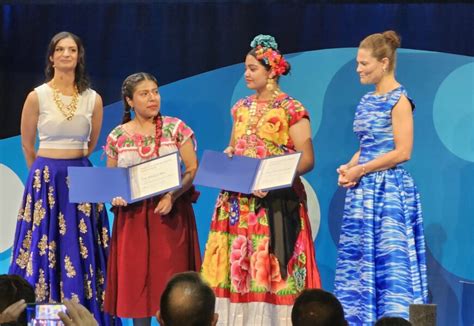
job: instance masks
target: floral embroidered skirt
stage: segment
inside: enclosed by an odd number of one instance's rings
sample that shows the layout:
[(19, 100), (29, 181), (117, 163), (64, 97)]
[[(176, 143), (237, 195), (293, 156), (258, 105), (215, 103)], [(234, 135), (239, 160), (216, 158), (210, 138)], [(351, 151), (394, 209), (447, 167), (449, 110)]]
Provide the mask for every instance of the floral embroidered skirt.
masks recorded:
[[(305, 204), (306, 197), (303, 186), (298, 178), (293, 187), (283, 192), (272, 191), (263, 199), (248, 195), (224, 191), (219, 194), (212, 219), (209, 237), (206, 248), (201, 274), (214, 290), (217, 297), (216, 311), (219, 315), (219, 325), (268, 325), (291, 325), (291, 308), (298, 294), (305, 288), (320, 288), (321, 284), (315, 258), (314, 244), (312, 239), (310, 225)], [(292, 214), (289, 209), (291, 200), (288, 196), (297, 196)], [(294, 217), (295, 224), (285, 223)], [(274, 196), (275, 192), (284, 194)]]
[(108, 313), (121, 317), (130, 318), (140, 318), (154, 316), (159, 308), (161, 295), (169, 279), (176, 273), (188, 271), (199, 271), (201, 264), (201, 257), (195, 220), (192, 204), (198, 197), (198, 193), (192, 188), (176, 200), (170, 213), (162, 216), (154, 213), (159, 197), (150, 198), (115, 210), (114, 225), (108, 267), (105, 309)]
[(107, 214), (103, 204), (73, 204), (69, 202), (67, 166), (92, 166), (87, 158), (73, 159), (53, 159), (38, 157), (32, 165), (25, 187), (24, 194), (19, 213), (14, 242), (12, 260), (9, 273), (21, 275), (34, 286), (37, 302), (60, 302), (64, 299), (77, 300), (87, 308), (101, 325), (108, 325), (112, 321), (103, 312), (104, 291), (109, 237), (109, 230)]

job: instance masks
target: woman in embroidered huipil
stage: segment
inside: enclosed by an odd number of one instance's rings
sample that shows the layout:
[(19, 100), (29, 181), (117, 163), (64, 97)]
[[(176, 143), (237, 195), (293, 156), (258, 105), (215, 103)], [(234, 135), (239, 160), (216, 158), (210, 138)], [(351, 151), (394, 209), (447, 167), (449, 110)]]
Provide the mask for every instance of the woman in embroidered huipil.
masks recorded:
[(349, 162), (339, 167), (339, 185), (348, 188), (346, 196), (338, 254), (334, 292), (344, 307), (347, 321), (352, 325), (371, 325), (382, 316), (398, 316), (407, 319), (409, 306), (413, 303), (426, 303), (428, 292), (426, 270), (425, 246), (420, 198), (412, 177), (401, 164), (410, 159), (413, 143), (413, 112), (414, 106), (405, 89), (394, 77), (396, 50), (400, 45), (400, 39), (394, 31), (370, 35), (361, 42), (357, 56), (357, 70), (362, 84), (375, 84), (375, 90), (363, 96), (355, 112), (354, 131), (360, 140), (360, 148)]
[[(184, 165), (185, 170), (182, 179), (182, 188), (129, 205), (121, 198), (113, 198), (115, 216), (108, 269), (105, 310), (111, 314), (134, 319), (134, 325), (149, 325), (160, 305), (160, 296), (172, 274), (189, 270), (198, 271), (201, 265), (201, 259), (192, 202), (196, 201), (198, 194), (194, 189), (192, 182), (197, 168), (196, 143), (193, 131), (181, 119), (162, 115), (160, 109), (160, 95), (155, 77), (147, 73), (136, 73), (126, 78), (122, 86), (122, 94), (125, 110), (123, 122), (109, 133), (105, 147), (108, 167), (126, 167), (177, 151)], [(134, 111), (133, 120), (130, 111)]]
[(245, 79), (248, 87), (256, 93), (240, 100), (232, 108), (233, 127), (229, 146), (224, 150), (229, 156), (238, 155), (260, 158), (301, 151), (302, 155), (297, 171), (297, 176), (291, 188), (266, 192), (256, 190), (252, 195), (223, 191), (219, 194), (212, 220), (201, 273), (204, 278), (213, 288), (217, 296), (216, 311), (219, 315), (219, 324), (240, 325), (291, 325), (291, 309), (297, 295), (305, 288), (320, 288), (320, 279), (315, 260), (314, 246), (307, 212), (305, 191), (299, 176), (311, 170), (314, 162), (310, 126), (308, 113), (301, 103), (280, 90), (277, 83), (280, 76), (288, 73), (291, 67), (278, 50), (274, 38), (267, 35), (258, 35), (251, 44), (252, 48), (245, 60)]
[[(108, 324), (109, 320), (103, 312), (103, 304), (109, 235), (108, 218), (103, 204), (73, 204), (68, 201), (67, 166), (91, 166), (87, 156), (93, 152), (99, 136), (102, 120), (102, 99), (91, 87), (85, 72), (84, 51), (81, 40), (74, 34), (62, 31), (53, 37), (49, 46), (46, 59), (46, 83), (38, 87), (28, 95), (23, 108), (21, 123), (21, 138), (27, 165), (30, 170), (18, 218), (11, 265), (8, 273), (21, 275), (35, 287), (36, 302), (60, 302), (64, 299), (72, 299), (80, 301), (94, 316), (100, 324)], [(40, 144), (36, 153), (34, 146), (37, 132)]]

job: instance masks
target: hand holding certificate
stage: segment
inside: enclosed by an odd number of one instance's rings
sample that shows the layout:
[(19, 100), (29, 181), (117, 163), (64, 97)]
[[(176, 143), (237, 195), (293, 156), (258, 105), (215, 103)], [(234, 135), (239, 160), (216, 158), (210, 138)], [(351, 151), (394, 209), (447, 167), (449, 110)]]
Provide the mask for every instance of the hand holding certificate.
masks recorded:
[(70, 185), (69, 198), (72, 203), (90, 202), (110, 202), (115, 197), (122, 197), (126, 202), (131, 203), (136, 202), (181, 187), (181, 176), (179, 164), (178, 153), (175, 153), (164, 156), (126, 168), (81, 167), (68, 167), (68, 174)]
[(227, 190), (249, 194), (256, 190), (270, 190), (288, 187), (292, 184), (301, 155), (301, 153), (296, 153), (279, 156), (270, 157), (263, 159), (251, 158), (243, 156), (234, 156), (230, 158), (224, 153), (206, 150), (203, 155), (194, 181), (195, 184)]

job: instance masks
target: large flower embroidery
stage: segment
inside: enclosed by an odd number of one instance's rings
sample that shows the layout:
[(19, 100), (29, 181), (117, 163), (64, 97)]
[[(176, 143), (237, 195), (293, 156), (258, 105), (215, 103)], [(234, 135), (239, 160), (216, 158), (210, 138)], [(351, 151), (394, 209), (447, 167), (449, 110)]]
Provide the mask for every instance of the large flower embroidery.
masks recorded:
[(253, 225), (257, 224), (258, 220), (265, 215), (265, 210), (263, 209), (259, 209), (257, 213), (254, 211), (249, 213), (248, 216), (248, 224), (249, 226), (253, 226)]
[(132, 140), (136, 147), (140, 147), (144, 145), (144, 137), (141, 135), (136, 133), (132, 136)]
[(249, 269), (250, 271), (250, 262), (249, 257), (251, 253), (252, 248), (251, 241), (244, 236), (240, 235), (235, 238), (232, 244), (231, 253), (231, 281), (237, 292), (241, 293), (245, 293), (249, 292), (250, 284)]
[(137, 148), (137, 151), (140, 157), (146, 159), (150, 158), (153, 156), (155, 147), (154, 144), (149, 144), (148, 146), (144, 146), (140, 147)]
[(235, 154), (245, 156), (251, 157), (262, 158), (266, 157), (266, 150), (265, 143), (255, 135), (250, 135), (250, 136), (243, 138), (237, 140), (235, 144)]
[(251, 257), (251, 267), (252, 277), (258, 286), (263, 287), (272, 292), (275, 293), (282, 289), (286, 286), (286, 282), (281, 277), (280, 269), (278, 261), (274, 255), (269, 253), (269, 238), (265, 237), (259, 242), (255, 251)]
[(229, 265), (228, 264), (229, 260), (228, 253), (228, 244), (227, 235), (219, 232), (212, 232), (209, 237), (206, 247), (205, 255), (201, 272), (204, 279), (208, 282), (211, 287), (216, 287), (220, 284), (226, 281), (226, 277), (228, 274)]
[(289, 136), (288, 135), (288, 123), (286, 118), (286, 114), (284, 109), (274, 109), (267, 112), (262, 118), (263, 120), (261, 125), (257, 132), (257, 135), (262, 138), (273, 142), (276, 144), (287, 144)]
[(117, 138), (117, 147), (119, 148), (123, 147), (123, 146), (127, 139), (127, 136), (123, 134), (121, 135)]
[(288, 273), (289, 275), (293, 275), (295, 270), (299, 269), (300, 268), (305, 268), (306, 260), (306, 256), (304, 250), (304, 244), (301, 237), (299, 237), (296, 242), (295, 245), (293, 254), (288, 264)]
[(247, 107), (240, 107), (236, 112), (235, 120), (234, 137), (238, 138), (242, 137), (245, 133), (248, 122), (249, 116), (249, 112)]

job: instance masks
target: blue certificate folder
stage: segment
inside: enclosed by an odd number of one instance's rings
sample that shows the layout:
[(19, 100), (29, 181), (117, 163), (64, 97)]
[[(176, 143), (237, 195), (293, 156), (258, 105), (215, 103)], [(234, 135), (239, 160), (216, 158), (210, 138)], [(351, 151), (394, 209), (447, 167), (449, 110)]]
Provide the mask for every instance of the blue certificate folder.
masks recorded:
[[(120, 196), (129, 203), (136, 202), (181, 187), (181, 178), (177, 153), (167, 155), (126, 168), (87, 167), (68, 167), (69, 189), (69, 200), (73, 203), (80, 203), (87, 202), (91, 203), (104, 202), (111, 202), (114, 197)], [(132, 169), (146, 168), (147, 165), (160, 163), (156, 160), (162, 160), (167, 158), (171, 160), (171, 170), (169, 164), (165, 166), (166, 172), (160, 171), (160, 168), (156, 168), (153, 177), (159, 180), (160, 174), (173, 179), (171, 182), (167, 179), (164, 188), (157, 183), (156, 186), (157, 191), (146, 195), (133, 198), (132, 193)], [(176, 170), (174, 170), (174, 161), (176, 161)], [(155, 185), (151, 184), (152, 188)]]
[[(234, 155), (231, 159), (225, 153), (208, 150), (205, 150), (201, 159), (197, 173), (194, 180), (194, 184), (231, 191), (249, 194), (253, 192), (255, 186), (262, 162), (279, 157), (272, 157), (264, 159), (260, 159)], [(258, 190), (268, 190), (288, 187), (292, 184), (301, 153), (295, 153), (287, 155), (297, 155), (293, 161), (293, 166), (289, 167), (289, 172), (285, 172), (286, 178), (283, 178), (270, 187)]]

